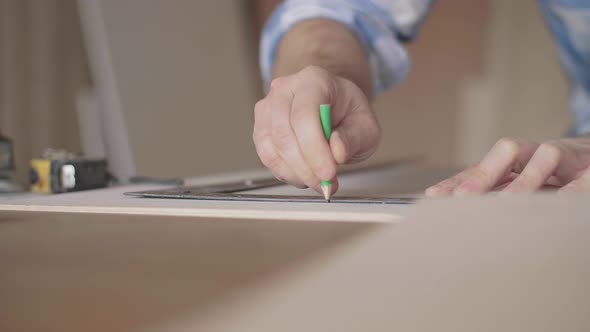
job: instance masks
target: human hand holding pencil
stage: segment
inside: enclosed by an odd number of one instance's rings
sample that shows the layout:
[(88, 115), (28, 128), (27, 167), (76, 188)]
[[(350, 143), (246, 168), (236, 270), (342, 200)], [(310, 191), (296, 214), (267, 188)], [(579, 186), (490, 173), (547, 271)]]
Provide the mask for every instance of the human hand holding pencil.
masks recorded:
[[(265, 166), (269, 168), (275, 177), (284, 182), (301, 188), (310, 187), (323, 194), (322, 181), (333, 181), (327, 196), (337, 192), (338, 182), (336, 178), (337, 165), (358, 162), (370, 157), (376, 149), (381, 139), (381, 129), (364, 93), (352, 82), (318, 67), (308, 67), (294, 74), (278, 78), (272, 81), (268, 95), (255, 105), (255, 120), (253, 138), (258, 155)], [(324, 104), (331, 104), (331, 134), (328, 141), (317, 109)]]

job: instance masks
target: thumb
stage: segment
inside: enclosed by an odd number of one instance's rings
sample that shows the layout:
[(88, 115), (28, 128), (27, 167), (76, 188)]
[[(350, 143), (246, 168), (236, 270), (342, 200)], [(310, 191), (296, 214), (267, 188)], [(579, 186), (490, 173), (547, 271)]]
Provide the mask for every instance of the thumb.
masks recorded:
[(374, 153), (380, 143), (381, 137), (381, 128), (373, 112), (369, 109), (364, 111), (354, 112), (347, 115), (334, 130), (330, 139), (330, 147), (335, 160), (339, 164), (352, 163), (359, 162), (366, 159)]

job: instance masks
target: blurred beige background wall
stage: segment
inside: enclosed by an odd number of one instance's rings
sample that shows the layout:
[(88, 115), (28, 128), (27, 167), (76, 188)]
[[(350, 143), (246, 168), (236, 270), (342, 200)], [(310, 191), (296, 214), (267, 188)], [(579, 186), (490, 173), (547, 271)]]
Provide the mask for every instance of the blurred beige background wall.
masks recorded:
[[(257, 16), (253, 1), (210, 1), (102, 0), (107, 35), (123, 113), (137, 170), (141, 175), (164, 176), (195, 175), (259, 167), (250, 136), (253, 105), (262, 92), (257, 66), (257, 28), (264, 13)], [(408, 79), (397, 88), (380, 97), (375, 105), (384, 129), (384, 141), (374, 160), (421, 155), (431, 164), (474, 163), (501, 136), (517, 136), (539, 140), (564, 135), (569, 122), (566, 100), (566, 84), (558, 66), (555, 48), (534, 1), (489, 0), (485, 1), (456, 0), (436, 3), (417, 40), (409, 46), (414, 66)], [(16, 140), (19, 179), (25, 181), (30, 158), (49, 146), (80, 150), (75, 100), (78, 92), (92, 86), (83, 47), (75, 0), (0, 0), (0, 83), (0, 131)], [(268, 11), (270, 1), (261, 1), (264, 12)]]
[(565, 79), (559, 67), (556, 49), (535, 1), (488, 0), (484, 1), (456, 0), (436, 2), (416, 41), (409, 46), (413, 67), (407, 80), (378, 99), (376, 105), (385, 133), (384, 141), (375, 158), (384, 159), (407, 155), (422, 155), (432, 164), (468, 164), (478, 161), (498, 139), (504, 136), (512, 136), (535, 140), (544, 140), (565, 135), (570, 121), (566, 99), (567, 93)]
[(80, 151), (80, 146), (75, 101), (77, 92), (90, 84), (80, 32), (76, 0), (0, 0), (0, 132), (12, 138), (15, 145), (15, 152), (18, 181), (23, 184), (28, 182), (29, 162), (32, 156), (39, 156), (45, 147), (61, 147), (73, 151)]
[(137, 174), (166, 177), (223, 172), (258, 167), (258, 161), (251, 139), (251, 127), (253, 107), (262, 90), (257, 69), (255, 23), (249, 4), (253, 1), (133, 0), (101, 0), (96, 9), (100, 10), (105, 30), (105, 44), (109, 50), (118, 97), (126, 125)]

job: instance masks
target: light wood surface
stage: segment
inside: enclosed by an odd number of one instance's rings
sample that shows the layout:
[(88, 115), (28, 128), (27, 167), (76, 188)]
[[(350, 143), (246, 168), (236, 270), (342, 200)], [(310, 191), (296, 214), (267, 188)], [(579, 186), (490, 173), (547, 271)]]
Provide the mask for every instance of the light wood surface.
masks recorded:
[[(590, 195), (563, 196), (546, 193), (527, 196), (504, 197), (493, 195), (457, 199), (425, 200), (403, 212), (404, 218), (384, 224), (378, 220), (347, 222), (308, 219), (304, 220), (191, 217), (168, 214), (117, 214), (0, 210), (0, 331), (224, 331), (470, 331), (588, 331), (590, 327)], [(67, 195), (44, 197), (46, 207), (53, 198), (67, 199)], [(107, 199), (94, 205), (107, 206), (116, 202)], [(155, 200), (152, 206), (166, 210), (164, 203)], [(372, 211), (351, 208), (348, 212), (367, 213)]]
[[(163, 188), (167, 186), (149, 185), (135, 185), (83, 192), (72, 193), (49, 196), (37, 196), (27, 195), (0, 200), (0, 211), (26, 211), (35, 213), (57, 212), (135, 215), (178, 216), (252, 219), (309, 220), (383, 222), (392, 222), (403, 216), (410, 206), (402, 205), (385, 205), (305, 203), (239, 202), (157, 199), (147, 199), (123, 196), (124, 192)], [(371, 172), (357, 173), (340, 176), (340, 190), (336, 195), (351, 196), (391, 196), (421, 193), (429, 185), (452, 173), (449, 169), (435, 169), (409, 164), (404, 166), (387, 168)], [(201, 185), (218, 182), (229, 182), (239, 179), (249, 179), (271, 176), (267, 171), (253, 171), (249, 172), (239, 172), (223, 176), (214, 176), (191, 179), (187, 182), (192, 185)], [(250, 191), (249, 193), (259, 193), (292, 195), (320, 195), (310, 189), (302, 190), (287, 185)]]

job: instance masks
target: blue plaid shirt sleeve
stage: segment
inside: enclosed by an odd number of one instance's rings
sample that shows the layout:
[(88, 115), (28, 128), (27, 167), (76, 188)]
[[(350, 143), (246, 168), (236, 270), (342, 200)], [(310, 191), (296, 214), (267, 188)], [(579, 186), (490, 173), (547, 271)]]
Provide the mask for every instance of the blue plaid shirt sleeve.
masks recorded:
[(278, 43), (286, 32), (296, 24), (306, 19), (321, 18), (334, 20), (344, 25), (354, 32), (361, 42), (368, 56), (375, 95), (395, 85), (405, 78), (410, 68), (410, 60), (402, 42), (413, 39), (432, 2), (427, 0), (286, 0), (278, 7), (265, 25), (260, 44), (260, 65), (264, 81), (267, 85), (271, 78), (271, 71)]
[(571, 136), (590, 134), (590, 1), (586, 0), (538, 0), (539, 4), (557, 44), (560, 58), (563, 67), (571, 82), (570, 107), (574, 122), (570, 132)]

